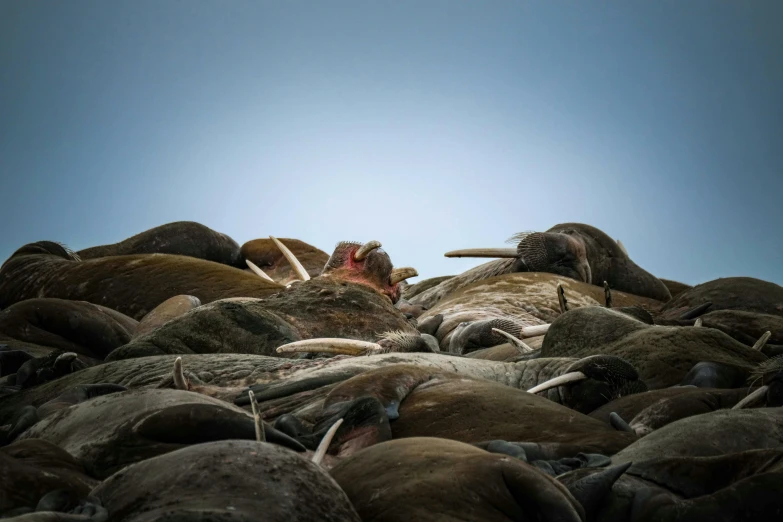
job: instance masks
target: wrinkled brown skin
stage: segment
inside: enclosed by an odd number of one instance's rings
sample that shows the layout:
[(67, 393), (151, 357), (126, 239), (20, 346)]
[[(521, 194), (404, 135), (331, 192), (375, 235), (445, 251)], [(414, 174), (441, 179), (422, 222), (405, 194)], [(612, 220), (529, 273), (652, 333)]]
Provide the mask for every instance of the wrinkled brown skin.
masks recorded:
[(345, 522), (360, 522), (359, 518), (346, 495), (328, 474), (317, 466), (289, 450), (265, 443), (233, 440), (194, 445), (129, 466), (110, 477), (93, 491), (107, 509), (113, 522), (137, 522), (157, 520), (208, 520), (212, 522), (319, 522), (325, 520)]
[(694, 287), (680, 282), (679, 282), (662, 278), (659, 278), (669, 290), (673, 298), (677, 297), (684, 292)]
[(651, 326), (614, 311), (598, 307), (587, 307), (570, 311), (553, 322), (544, 339), (541, 351), (541, 357), (585, 357), (596, 354), (613, 355), (627, 360), (638, 370), (640, 377), (651, 390), (677, 385), (697, 362), (712, 361), (750, 370), (768, 358), (764, 355), (737, 341), (720, 331), (709, 328)]
[[(250, 261), (260, 268), (269, 276), (277, 282), (287, 283), (298, 279), (290, 264), (279, 249), (271, 239), (255, 239), (242, 244), (241, 251), (242, 257)], [(329, 258), (329, 254), (300, 240), (287, 238), (278, 238), (297, 258), (311, 277), (320, 275)]]
[(530, 465), (504, 455), (493, 454), (463, 443), (441, 439), (419, 437), (386, 442), (365, 449), (338, 463), (330, 472), (332, 476), (345, 492), (363, 520), (376, 522), (417, 521), (425, 522), (444, 521), (510, 521), (527, 520), (580, 522), (584, 513), (582, 507), (560, 483)]
[(749, 277), (730, 277), (713, 280), (693, 287), (669, 302), (662, 308), (662, 315), (673, 320), (684, 311), (708, 302), (713, 303), (708, 311), (713, 312), (717, 310), (738, 310), (763, 314), (767, 314), (783, 317), (783, 287), (773, 283)]
[(101, 396), (56, 412), (48, 416), (21, 434), (18, 440), (42, 439), (57, 445), (79, 460), (91, 476), (103, 479), (126, 465), (181, 448), (186, 445), (226, 439), (255, 439), (253, 424), (249, 414), (242, 409), (220, 400), (187, 391), (167, 389), (147, 389), (115, 393)]
[(26, 507), (34, 510), (40, 498), (51, 491), (61, 489), (71, 492), (78, 498), (85, 498), (98, 481), (88, 476), (80, 463), (66, 451), (46, 441), (38, 439), (30, 439), (16, 442), (10, 445), (0, 448), (0, 514), (11, 509)]
[[(442, 350), (447, 351), (455, 328), (461, 323), (496, 318), (511, 318), (515, 321), (528, 326), (553, 322), (561, 314), (557, 294), (558, 285), (562, 286), (571, 309), (590, 306), (604, 306), (604, 289), (555, 274), (540, 272), (525, 272), (502, 275), (481, 280), (453, 292), (419, 317), (419, 323), (440, 313), (445, 317), (435, 335), (439, 342)], [(661, 305), (658, 301), (617, 291), (613, 291), (614, 307), (640, 306), (646, 309), (655, 310)]]
[(245, 353), (275, 356), (277, 347), (290, 342), (317, 337), (336, 337), (375, 341), (380, 333), (393, 330), (416, 331), (388, 299), (365, 285), (343, 282), (336, 278), (318, 277), (292, 286), (265, 300), (220, 301), (200, 307), (167, 323), (146, 335), (141, 336), (114, 352), (108, 360), (172, 353)]
[(0, 267), (0, 308), (5, 308), (17, 302), (38, 297), (45, 297), (86, 301), (116, 310), (136, 320), (140, 319), (168, 298), (182, 294), (193, 295), (205, 303), (229, 297), (266, 297), (280, 290), (282, 286), (263, 280), (254, 274), (216, 263), (184, 256), (176, 256), (167, 254), (115, 256), (75, 262), (60, 245), (50, 242), (40, 242), (21, 247)]
[(441, 283), (454, 277), (452, 274), (448, 276), (441, 276), (425, 279), (414, 284), (407, 286), (403, 291), (403, 298), (407, 299), (411, 299), (423, 292), (440, 284)]
[(648, 407), (662, 400), (688, 393), (699, 389), (694, 387), (687, 387), (673, 386), (675, 387), (663, 388), (626, 396), (613, 400), (589, 413), (590, 417), (600, 420), (610, 425), (609, 415), (613, 412), (618, 414), (621, 418), (627, 422), (634, 418), (635, 416)]
[(35, 298), (13, 304), (0, 312), (0, 337), (21, 341), (44, 347), (77, 353), (91, 358), (102, 359), (114, 349), (129, 342), (138, 324), (135, 320), (109, 308), (83, 301), (77, 301), (49, 298)]
[(79, 251), (78, 255), (84, 260), (112, 256), (117, 256), (158, 253), (187, 256), (240, 268), (246, 268), (240, 253), (240, 246), (227, 235), (215, 231), (199, 223), (188, 221), (181, 221), (162, 225), (140, 233), (118, 243), (93, 247)]

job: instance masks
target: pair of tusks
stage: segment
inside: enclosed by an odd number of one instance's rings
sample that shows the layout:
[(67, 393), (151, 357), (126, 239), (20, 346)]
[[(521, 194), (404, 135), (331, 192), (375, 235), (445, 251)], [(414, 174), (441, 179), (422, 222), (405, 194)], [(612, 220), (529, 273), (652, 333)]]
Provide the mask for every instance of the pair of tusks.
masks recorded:
[[(310, 280), (310, 276), (291, 250), (275, 237), (270, 235), (269, 237), (274, 243), (288, 261), (300, 281), (306, 281)], [(262, 278), (271, 282), (276, 282), (260, 268), (251, 261), (246, 259), (245, 261), (248, 267), (255, 273)]]
[(496, 328), (492, 328), (492, 331), (508, 339), (510, 343), (516, 347), (521, 353), (529, 353), (535, 350), (520, 339), (505, 331)]
[(339, 338), (318, 338), (298, 341), (279, 346), (276, 350), (277, 353), (323, 353), (358, 356), (361, 355), (369, 355), (375, 353), (382, 353), (384, 350), (379, 344), (375, 343), (351, 339)]
[(569, 383), (587, 379), (587, 377), (582, 371), (577, 371), (571, 372), (550, 379), (528, 390), (528, 393), (538, 393)]
[[(404, 267), (402, 268), (396, 268), (392, 270), (389, 280), (389, 285), (393, 286), (400, 282), (412, 277), (418, 276), (418, 272), (413, 267)], [(373, 251), (381, 247), (382, 245), (378, 240), (371, 240), (360, 247), (353, 255), (353, 261), (363, 261)]]

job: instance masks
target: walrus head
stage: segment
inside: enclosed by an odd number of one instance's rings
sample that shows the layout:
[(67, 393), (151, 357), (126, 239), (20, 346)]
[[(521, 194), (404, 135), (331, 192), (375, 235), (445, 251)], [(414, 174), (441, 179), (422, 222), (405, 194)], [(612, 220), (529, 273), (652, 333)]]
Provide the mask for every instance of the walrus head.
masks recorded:
[(15, 258), (32, 255), (50, 255), (73, 261), (81, 261), (80, 257), (72, 250), (66, 246), (60, 243), (52, 241), (41, 241), (33, 243), (26, 244), (15, 251), (6, 262)]
[(400, 283), (406, 279), (418, 275), (415, 269), (407, 267), (395, 269), (387, 253), (381, 249), (381, 243), (374, 240), (364, 244), (356, 242), (342, 242), (338, 244), (325, 266), (321, 275), (368, 286), (390, 299), (392, 303), (396, 303), (400, 298), (401, 292)]

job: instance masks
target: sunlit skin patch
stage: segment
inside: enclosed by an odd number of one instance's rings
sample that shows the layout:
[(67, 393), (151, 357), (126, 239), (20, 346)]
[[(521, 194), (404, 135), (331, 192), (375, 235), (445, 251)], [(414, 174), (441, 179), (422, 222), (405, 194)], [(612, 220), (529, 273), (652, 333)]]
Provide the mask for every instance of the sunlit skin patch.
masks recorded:
[(345, 281), (360, 284), (371, 287), (379, 293), (388, 297), (393, 304), (400, 300), (401, 292), (399, 284), (390, 285), (390, 278), (393, 268), (390, 258), (382, 249), (376, 248), (369, 252), (364, 259), (357, 260), (356, 255), (362, 246), (362, 243), (348, 242), (338, 244), (323, 271), (322, 275), (336, 278)]

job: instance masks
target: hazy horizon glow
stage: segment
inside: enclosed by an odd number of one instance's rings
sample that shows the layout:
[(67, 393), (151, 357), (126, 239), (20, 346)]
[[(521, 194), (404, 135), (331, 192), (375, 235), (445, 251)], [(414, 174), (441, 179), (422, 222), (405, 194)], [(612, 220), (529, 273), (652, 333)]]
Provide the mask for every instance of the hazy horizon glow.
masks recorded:
[(750, 276), (783, 284), (783, 39), (783, 2), (702, 1), (637, 4), (542, 2), (317, 2), (94, 1), (56, 2), (11, 0), (0, 4), (0, 262), (25, 243), (46, 239), (60, 241), (75, 249), (116, 242), (162, 223), (195, 220), (243, 242), (268, 235), (299, 238), (328, 252), (341, 240), (380, 240), (396, 266), (416, 266), (422, 278), (458, 273), (483, 261), (443, 258), (443, 252), (459, 248), (503, 246), (510, 235), (572, 221), (591, 224), (622, 240), (635, 262), (655, 275), (692, 284), (727, 276)]

